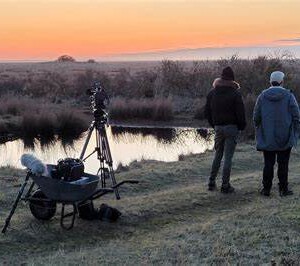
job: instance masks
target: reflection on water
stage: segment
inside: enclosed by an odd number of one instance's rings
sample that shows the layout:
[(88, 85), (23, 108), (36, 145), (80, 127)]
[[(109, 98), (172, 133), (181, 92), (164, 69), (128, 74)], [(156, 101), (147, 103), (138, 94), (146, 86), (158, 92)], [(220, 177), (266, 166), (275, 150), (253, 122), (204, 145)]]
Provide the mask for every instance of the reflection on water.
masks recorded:
[(121, 140), (129, 136), (130, 136), (134, 139), (140, 136), (145, 139), (148, 135), (153, 137), (160, 143), (166, 144), (174, 142), (176, 138), (177, 134), (177, 130), (174, 128), (147, 128), (127, 127), (111, 127), (111, 132), (114, 138), (118, 141), (119, 138)]
[(29, 149), (34, 150), (36, 146), (37, 142), (39, 142), (40, 146), (42, 149), (46, 149), (51, 146), (55, 145), (56, 142), (60, 142), (63, 147), (72, 146), (76, 140), (80, 139), (81, 135), (77, 134), (72, 136), (65, 135), (67, 136), (62, 135), (56, 136), (58, 135), (50, 134), (48, 135), (44, 133), (38, 138), (33, 137), (35, 136), (21, 136), (20, 138), (22, 139), (24, 146), (25, 149)]
[[(173, 161), (178, 160), (179, 155), (184, 155), (192, 153), (202, 153), (213, 147), (212, 134), (205, 129), (177, 128), (145, 128), (123, 127), (108, 127), (107, 132), (115, 167), (120, 164), (127, 165), (131, 162), (136, 160), (138, 161), (143, 159), (148, 160)], [(78, 158), (85, 141), (86, 133), (81, 139), (74, 141), (73, 145), (66, 145), (60, 141), (56, 141), (49, 143), (42, 142), (35, 140), (32, 147), (24, 146), (23, 140), (16, 140), (0, 145), (0, 165), (3, 166), (9, 165), (17, 167), (21, 167), (19, 160), (22, 154), (26, 152), (33, 153), (46, 163), (56, 163), (59, 158), (72, 157)], [(86, 160), (85, 165), (89, 172), (95, 173), (98, 169), (99, 165), (95, 154)], [(91, 138), (86, 153), (86, 155), (94, 151), (96, 143), (95, 133)]]

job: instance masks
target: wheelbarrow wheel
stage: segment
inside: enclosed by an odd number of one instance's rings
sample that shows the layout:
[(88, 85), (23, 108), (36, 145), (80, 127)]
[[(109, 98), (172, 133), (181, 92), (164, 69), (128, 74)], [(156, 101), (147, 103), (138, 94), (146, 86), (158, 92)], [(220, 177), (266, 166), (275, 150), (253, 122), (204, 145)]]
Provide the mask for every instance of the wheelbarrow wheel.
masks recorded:
[(49, 220), (55, 215), (56, 211), (56, 202), (48, 199), (43, 192), (39, 189), (33, 193), (29, 203), (30, 210), (32, 214), (36, 219), (41, 220)]

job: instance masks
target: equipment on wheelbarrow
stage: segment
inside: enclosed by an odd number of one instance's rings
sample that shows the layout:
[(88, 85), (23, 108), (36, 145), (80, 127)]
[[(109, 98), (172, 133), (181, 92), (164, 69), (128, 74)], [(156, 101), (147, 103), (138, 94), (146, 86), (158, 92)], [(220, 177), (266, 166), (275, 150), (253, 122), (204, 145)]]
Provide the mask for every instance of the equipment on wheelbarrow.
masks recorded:
[(58, 162), (57, 166), (53, 169), (51, 174), (53, 178), (60, 179), (62, 179), (69, 182), (79, 180), (83, 176), (84, 172), (84, 166), (83, 162), (79, 159), (69, 158), (65, 158), (67, 159), (60, 159)]
[[(29, 203), (30, 210), (34, 217), (40, 220), (49, 220), (56, 214), (57, 204), (61, 204), (60, 225), (67, 230), (73, 228), (76, 216), (78, 212), (78, 207), (88, 201), (92, 201), (105, 195), (106, 194), (115, 192), (116, 189), (126, 183), (139, 183), (134, 180), (126, 180), (116, 184), (110, 188), (97, 187), (100, 179), (98, 175), (94, 175), (84, 172), (80, 179), (73, 181), (68, 181), (61, 179), (53, 178), (52, 174), (56, 171), (57, 165), (46, 164), (45, 166), (40, 160), (29, 154), (22, 156), (21, 161), (23, 165), (27, 168), (27, 174), (24, 182), (21, 187), (10, 212), (5, 222), (2, 233), (6, 232), (7, 228), (20, 200), (22, 200)], [(72, 212), (66, 213), (65, 208), (67, 205), (71, 206)], [(26, 193), (24, 193), (28, 183), (31, 183)]]
[(23, 154), (21, 158), (21, 164), (27, 168), (27, 169), (31, 169), (32, 174), (37, 175), (43, 175), (46, 171), (46, 167), (43, 163), (43, 162), (38, 159), (34, 156), (30, 154)]

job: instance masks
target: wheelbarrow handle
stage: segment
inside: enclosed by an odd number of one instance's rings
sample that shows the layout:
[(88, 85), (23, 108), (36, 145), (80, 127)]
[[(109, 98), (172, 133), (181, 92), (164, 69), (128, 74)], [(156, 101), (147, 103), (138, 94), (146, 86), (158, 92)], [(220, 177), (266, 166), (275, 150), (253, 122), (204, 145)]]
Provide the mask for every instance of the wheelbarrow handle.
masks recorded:
[(126, 183), (133, 184), (137, 184), (140, 182), (137, 180), (124, 180), (120, 182), (113, 186), (112, 187), (113, 189), (117, 188)]
[(87, 200), (94, 200), (101, 197), (105, 195), (106, 194), (115, 192), (114, 191), (114, 189), (110, 188), (103, 188), (96, 190), (93, 194), (81, 202), (83, 202)]
[(108, 193), (111, 193), (115, 191), (115, 189), (122, 185), (126, 183), (136, 184), (140, 182), (136, 180), (125, 180), (121, 182), (116, 184), (117, 185), (110, 187), (112, 188), (103, 188), (99, 189), (93, 193), (93, 195), (86, 198), (83, 202), (87, 200), (94, 200), (103, 196)]

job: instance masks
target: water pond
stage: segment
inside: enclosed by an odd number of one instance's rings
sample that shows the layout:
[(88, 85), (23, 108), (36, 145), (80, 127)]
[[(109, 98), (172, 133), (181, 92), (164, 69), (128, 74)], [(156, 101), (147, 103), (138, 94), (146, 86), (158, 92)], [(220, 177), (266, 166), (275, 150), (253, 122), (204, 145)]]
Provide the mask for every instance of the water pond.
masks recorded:
[[(125, 166), (134, 161), (146, 160), (173, 161), (177, 161), (180, 156), (195, 153), (202, 153), (212, 148), (213, 144), (212, 135), (208, 133), (206, 129), (182, 128), (151, 128), (123, 127), (113, 126), (106, 129), (115, 168), (121, 164)], [(34, 141), (34, 146), (27, 147), (22, 140), (16, 140), (0, 145), (0, 166), (8, 166), (21, 167), (20, 158), (23, 153), (32, 153), (46, 163), (56, 163), (58, 159), (69, 157), (79, 158), (83, 146), (87, 135), (87, 131), (80, 139), (76, 140), (70, 145), (63, 145), (61, 141), (56, 141), (43, 145), (37, 140)], [(89, 172), (96, 172), (99, 166), (96, 153), (86, 160), (85, 166)], [(87, 148), (86, 154), (90, 153), (95, 149), (96, 143), (96, 135), (94, 132)]]

